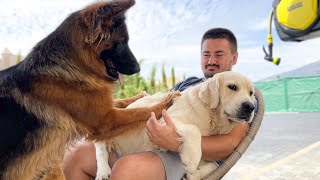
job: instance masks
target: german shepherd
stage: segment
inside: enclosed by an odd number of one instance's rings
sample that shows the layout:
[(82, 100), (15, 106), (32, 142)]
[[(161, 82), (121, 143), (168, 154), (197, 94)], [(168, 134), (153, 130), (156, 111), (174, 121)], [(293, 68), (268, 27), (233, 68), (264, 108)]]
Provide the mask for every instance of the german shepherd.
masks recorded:
[(119, 78), (119, 74), (131, 75), (140, 71), (140, 67), (128, 46), (129, 39), (125, 21), (125, 12), (136, 2), (130, 1), (120, 1), (98, 2), (72, 14), (53, 32), (37, 44), (21, 63), (0, 72), (0, 180), (16, 180), (37, 178), (39, 172), (43, 171), (57, 163), (61, 162), (66, 146), (75, 139), (85, 137), (93, 139), (108, 139), (128, 131), (134, 127), (145, 123), (153, 110), (160, 118), (162, 109), (166, 109), (171, 105), (174, 94), (168, 96), (159, 104), (146, 108), (124, 109), (128, 104), (144, 95), (139, 95), (133, 98), (125, 100), (116, 100), (112, 99), (114, 88), (114, 82)]

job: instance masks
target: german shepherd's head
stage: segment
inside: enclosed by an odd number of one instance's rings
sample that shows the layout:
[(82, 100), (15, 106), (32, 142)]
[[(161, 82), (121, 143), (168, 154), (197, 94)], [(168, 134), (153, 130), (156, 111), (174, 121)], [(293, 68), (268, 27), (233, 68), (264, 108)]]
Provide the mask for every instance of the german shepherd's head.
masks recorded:
[(129, 36), (125, 22), (125, 13), (130, 7), (134, 5), (134, 0), (125, 1), (119, 0), (117, 1), (99, 2), (85, 8), (72, 14), (59, 26), (55, 32), (60, 35), (64, 34), (71, 40), (65, 44), (71, 44), (72, 48), (67, 49), (73, 49), (77, 52), (68, 52), (74, 56), (74, 57), (69, 58), (79, 62), (76, 64), (86, 68), (89, 72), (97, 74), (99, 76), (107, 76), (111, 81), (119, 79), (119, 74), (131, 75), (140, 71), (139, 65), (128, 45)]
[[(80, 12), (84, 18), (81, 20), (79, 26), (85, 31), (81, 31), (86, 35), (80, 37), (86, 37), (80, 41), (84, 40), (86, 48), (89, 52), (95, 52), (97, 56), (104, 62), (106, 72), (110, 78), (114, 79), (114, 80), (118, 79), (118, 73), (130, 75), (139, 72), (140, 70), (139, 64), (129, 48), (128, 43), (129, 38), (127, 28), (125, 22), (125, 18), (124, 14), (127, 9), (134, 5), (134, 0), (129, 1), (121, 1), (101, 2), (100, 4), (96, 4)], [(86, 26), (83, 28), (80, 26)]]
[(87, 9), (81, 12), (84, 14), (83, 25), (85, 25), (87, 30), (83, 33), (87, 34), (85, 41), (89, 46), (91, 51), (96, 51), (97, 55), (102, 59), (105, 65), (106, 71), (109, 76), (114, 79), (118, 79), (118, 73), (129, 75), (139, 72), (140, 70), (139, 64), (129, 48), (128, 43), (129, 38), (127, 29), (126, 27), (124, 14), (127, 9), (134, 5), (134, 0), (129, 1), (121, 1), (97, 4), (89, 7), (93, 9)]

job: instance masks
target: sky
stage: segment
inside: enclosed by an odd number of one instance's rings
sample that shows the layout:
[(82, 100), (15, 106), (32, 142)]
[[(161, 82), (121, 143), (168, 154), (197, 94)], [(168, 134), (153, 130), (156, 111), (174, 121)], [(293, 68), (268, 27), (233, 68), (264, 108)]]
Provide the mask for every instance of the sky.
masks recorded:
[[(246, 0), (136, 0), (136, 4), (126, 13), (128, 30), (130, 38), (129, 43), (131, 49), (138, 60), (143, 59), (141, 70), (141, 75), (147, 78), (150, 77), (152, 65), (157, 67), (157, 77), (160, 77), (162, 64), (165, 66), (167, 76), (170, 76), (171, 68), (175, 68), (176, 76), (180, 77), (185, 76), (203, 76), (200, 64), (200, 43), (203, 33), (212, 27), (223, 27), (232, 30), (238, 39), (238, 48), (239, 56), (238, 61), (232, 70), (242, 73), (254, 81), (260, 80), (279, 73), (289, 71), (319, 60), (320, 38), (299, 42), (284, 42), (279, 39), (275, 29), (272, 30), (274, 42), (274, 56), (281, 57), (281, 64), (277, 66), (265, 60), (262, 46), (267, 46), (268, 23), (273, 0), (262, 0), (256, 1)], [(25, 57), (37, 42), (44, 38), (57, 28), (65, 18), (73, 12), (81, 9), (94, 2), (93, 0), (0, 0), (0, 54), (5, 47), (15, 54), (20, 53)]]

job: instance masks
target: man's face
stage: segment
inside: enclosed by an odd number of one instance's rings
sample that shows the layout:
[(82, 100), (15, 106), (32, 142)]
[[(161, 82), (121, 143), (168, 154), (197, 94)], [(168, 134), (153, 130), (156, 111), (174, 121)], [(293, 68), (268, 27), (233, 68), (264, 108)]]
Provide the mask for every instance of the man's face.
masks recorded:
[(218, 38), (220, 39), (207, 39), (203, 42), (201, 50), (201, 66), (205, 77), (208, 78), (212, 77), (214, 74), (225, 71), (229, 71), (232, 69), (232, 65), (236, 64), (238, 56), (238, 53), (232, 53), (230, 44), (227, 39), (222, 39)]

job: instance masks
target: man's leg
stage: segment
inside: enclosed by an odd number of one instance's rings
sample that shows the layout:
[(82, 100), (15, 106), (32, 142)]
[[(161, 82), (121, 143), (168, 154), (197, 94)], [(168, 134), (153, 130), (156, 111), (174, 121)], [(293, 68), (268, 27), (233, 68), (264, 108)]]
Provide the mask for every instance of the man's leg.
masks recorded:
[[(116, 180), (121, 180), (125, 179), (128, 180), (132, 179), (136, 180), (137, 179), (141, 180), (145, 179), (148, 180), (152, 179), (157, 180), (165, 180), (165, 173), (163, 165), (161, 160), (158, 155), (152, 152), (143, 152), (122, 156), (113, 166), (113, 162), (108, 161), (112, 168), (111, 179)], [(82, 142), (77, 144), (71, 148), (66, 153), (64, 157), (64, 173), (67, 180), (94, 180), (96, 173), (97, 168), (96, 163), (96, 159), (95, 148), (92, 142)], [(112, 159), (115, 160), (114, 156)]]
[(186, 171), (185, 170), (181, 162), (180, 157), (177, 153), (172, 152), (168, 151), (169, 152), (162, 152), (156, 151), (154, 152), (144, 152), (127, 155), (123, 156), (117, 160), (112, 169), (111, 176), (111, 180), (120, 180), (124, 179), (128, 180), (132, 179), (133, 180), (139, 179), (140, 180), (174, 180), (181, 179), (184, 175)]
[[(133, 180), (140, 179), (138, 180), (148, 179), (163, 180), (180, 179), (185, 172), (183, 168), (178, 154), (174, 153), (148, 152), (140, 152), (142, 153), (137, 153), (123, 156), (118, 159), (116, 153), (110, 154), (109, 163), (110, 167), (112, 167), (111, 178), (112, 180), (135, 179)], [(96, 156), (94, 144), (90, 142), (81, 142), (71, 147), (66, 153), (64, 159), (64, 173), (67, 180), (91, 180), (95, 177), (97, 168), (96, 161)]]
[(95, 148), (93, 144), (94, 143), (86, 142), (80, 142), (68, 149), (65, 153), (63, 164), (63, 168), (64, 174), (67, 180), (93, 180), (95, 176), (97, 167), (96, 166), (96, 161)]
[(152, 152), (141, 152), (139, 153), (131, 154), (123, 156), (117, 160), (112, 169), (111, 176), (111, 180), (131, 180), (129, 179), (135, 180), (139, 179), (140, 180), (166, 180), (166, 176), (164, 167), (162, 161), (158, 155)]
[[(96, 155), (95, 148), (92, 142), (80, 141), (80, 142), (74, 145), (67, 150), (65, 154), (63, 164), (63, 168), (64, 174), (67, 180), (93, 180), (96, 175), (97, 168), (96, 159)], [(116, 153), (112, 153), (110, 154), (109, 163), (109, 164), (111, 168), (117, 159)]]

